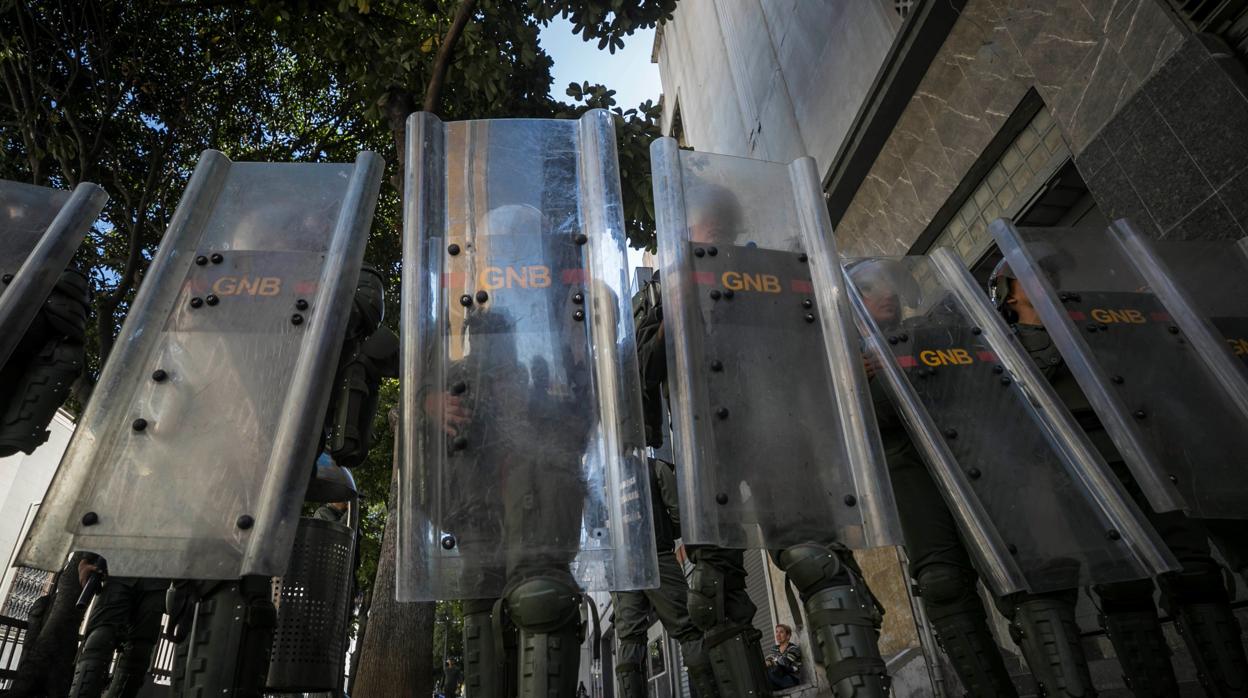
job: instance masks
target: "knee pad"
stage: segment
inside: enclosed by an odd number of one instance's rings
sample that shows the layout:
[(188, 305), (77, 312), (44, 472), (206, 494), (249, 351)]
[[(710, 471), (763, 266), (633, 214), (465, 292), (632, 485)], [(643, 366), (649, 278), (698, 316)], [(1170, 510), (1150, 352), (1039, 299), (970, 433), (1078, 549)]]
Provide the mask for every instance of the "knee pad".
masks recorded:
[(1154, 585), (1151, 579), (1142, 579), (1106, 584), (1095, 585), (1093, 589), (1101, 601), (1101, 611), (1105, 614), (1111, 614), (1141, 611), (1155, 611), (1153, 592)]
[(824, 546), (812, 543), (805, 543), (785, 549), (779, 554), (779, 564), (802, 596), (809, 596), (827, 588), (846, 584), (847, 571), (835, 552)]
[(517, 626), (531, 633), (546, 633), (553, 632), (568, 625), (580, 622), (581, 591), (564, 580), (552, 577), (532, 577), (520, 582), (504, 593), (508, 613)]
[(118, 648), (118, 633), (115, 627), (111, 625), (101, 625), (91, 630), (83, 642), (78, 661), (100, 661), (111, 662), (113, 652)]
[(1163, 606), (1167, 612), (1173, 614), (1177, 606), (1202, 603), (1225, 604), (1230, 602), (1233, 580), (1228, 571), (1211, 558), (1187, 563), (1182, 570), (1164, 575), (1158, 581), (1162, 594)]
[(977, 575), (973, 571), (951, 564), (938, 563), (923, 567), (915, 577), (919, 590), (919, 594), (929, 609), (943, 609), (973, 602), (976, 607), (983, 609), (976, 590)]
[(696, 565), (690, 577), (690, 586), (687, 593), (688, 611), (691, 620), (696, 627), (704, 632), (708, 631), (725, 620), (724, 601), (724, 574), (709, 565)]

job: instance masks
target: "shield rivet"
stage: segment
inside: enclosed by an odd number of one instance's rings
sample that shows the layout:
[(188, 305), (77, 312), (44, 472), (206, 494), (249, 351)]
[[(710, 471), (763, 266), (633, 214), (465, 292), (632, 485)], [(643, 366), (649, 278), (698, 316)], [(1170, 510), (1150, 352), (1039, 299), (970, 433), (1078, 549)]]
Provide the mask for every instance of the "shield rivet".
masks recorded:
[(951, 428), (945, 430), (944, 435), (949, 439), (953, 439), (957, 438), (958, 433), (956, 429)]
[(721, 419), (725, 419), (729, 416), (729, 412), (728, 408), (722, 406), (716, 409), (716, 416)]
[(710, 298), (713, 300), (718, 300), (721, 296), (721, 292), (717, 289), (712, 289), (709, 293)]
[(205, 299), (206, 304), (210, 306), (216, 306), (219, 302), (220, 299), (214, 294), (209, 294)]
[(291, 318), (291, 324), (297, 326), (302, 324), (304, 320), (303, 316), (299, 314), (293, 314)]
[(83, 515), (81, 522), (83, 526), (91, 526), (96, 524), (100, 521), (97, 512), (89, 511)]
[(1096, 332), (1099, 328), (1098, 323), (1089, 323), (1085, 326), (1088, 332)]
[(574, 239), (577, 245), (585, 245), (588, 241), (588, 237), (583, 233), (578, 233)]
[(855, 506), (857, 501), (856, 497), (852, 494), (847, 494), (843, 500), (846, 505), (851, 507)]
[(572, 296), (573, 303), (579, 305), (584, 303), (584, 297), (582, 293), (578, 292)]
[(477, 303), (484, 304), (489, 300), (489, 295), (486, 291), (482, 290), (476, 293), (475, 296)]
[(1168, 479), (1173, 483), (1177, 484), (1178, 480), (1177, 476), (1173, 474), (1169, 474), (1171, 475), (1168, 475)]
[(711, 246), (707, 248), (707, 254), (713, 257), (717, 255), (718, 251), (715, 246)]
[(213, 253), (210, 259), (213, 264), (219, 264), (223, 262), (223, 256), (219, 253)]
[(452, 446), (454, 450), (463, 450), (467, 448), (467, 439), (462, 436), (456, 436), (452, 441)]
[(712, 371), (717, 372), (721, 372), (723, 369), (723, 363), (719, 360), (712, 360), (710, 363), (710, 367)]
[(999, 374), (1003, 373), (1004, 369), (1000, 364), (996, 364), (998, 365), (993, 365), (992, 370), (993, 374)]
[(1004, 385), (1008, 385), (1011, 383), (1011, 379), (1007, 376), (1002, 376), (1000, 379), (1001, 384)]
[(466, 391), (467, 387), (465, 382), (460, 381), (452, 384), (450, 391), (452, 395), (461, 395)]
[(3, 274), (2, 280), (4, 284), (8, 284), (14, 279), (14, 275), (10, 273)]
[(473, 305), (473, 301), (472, 296), (465, 294), (460, 297), (460, 302), (461, 306), (467, 307), (471, 307)]
[(1140, 420), (1145, 419), (1147, 415), (1144, 410), (1138, 410), (1134, 412), (1134, 417)]
[(200, 266), (204, 266), (208, 263), (208, 259), (205, 255), (200, 255), (195, 258), (195, 264)]
[(973, 480), (976, 480), (980, 478), (982, 474), (978, 468), (970, 468), (967, 472), (968, 477)]
[(1016, 545), (1012, 543), (1007, 544), (1007, 549), (1010, 554), (1017, 554), (1018, 550)]
[(198, 297), (192, 297), (189, 304), (193, 308), (200, 308), (203, 304), (203, 300)]
[(236, 525), (239, 529), (246, 530), (250, 529), (254, 524), (254, 517), (245, 514), (238, 517), (236, 521)]
[(903, 333), (899, 335), (899, 338), (901, 342), (907, 342), (909, 338), (907, 333)]
[(581, 310), (576, 310), (573, 314), (574, 320), (578, 321), (583, 321), (585, 317), (585, 313)]
[(806, 313), (804, 318), (807, 323), (814, 323), (816, 319), (815, 315), (810, 313)]
[(981, 328), (977, 327), (972, 327), (971, 332), (972, 334), (977, 336), (981, 334), (982, 332)]
[(894, 336), (890, 336), (886, 339), (890, 345), (896, 345), (899, 341), (898, 337)]
[(716, 501), (721, 505), (726, 505), (729, 500), (727, 493), (720, 493), (716, 495)]
[(296, 309), (302, 311), (306, 310), (308, 307), (308, 302), (304, 299), (297, 299), (295, 305)]
[(459, 254), (461, 250), (460, 245), (452, 243), (448, 246), (447, 251), (451, 256), (455, 256)]
[(152, 379), (156, 382), (162, 382), (166, 380), (168, 376), (167, 372), (163, 369), (156, 369), (152, 374)]
[(694, 249), (694, 253), (695, 257), (702, 258), (705, 254), (705, 250), (699, 247)]
[(726, 299), (732, 299), (736, 293), (731, 289), (725, 289), (723, 292), (723, 297)]
[(1172, 334), (1179, 334), (1180, 329), (1176, 326), (1172, 325), (1168, 327), (1168, 332)]
[(798, 261), (804, 263), (808, 262), (808, 255), (805, 253), (800, 253), (798, 256)]
[(801, 303), (803, 308), (809, 309), (813, 307), (813, 302), (810, 298), (806, 298)]
[(1121, 536), (1120, 532), (1114, 529), (1111, 529), (1107, 531), (1106, 535), (1109, 540), (1120, 540)]
[(1124, 384), (1124, 378), (1120, 375), (1115, 375), (1111, 377), (1111, 381), (1116, 384)]
[(147, 420), (141, 418), (137, 418), (132, 423), (132, 429), (137, 432), (142, 432), (147, 428), (148, 424)]
[(441, 542), (442, 547), (446, 550), (450, 550), (454, 549), (456, 545), (456, 541), (453, 535), (446, 535), (442, 537)]

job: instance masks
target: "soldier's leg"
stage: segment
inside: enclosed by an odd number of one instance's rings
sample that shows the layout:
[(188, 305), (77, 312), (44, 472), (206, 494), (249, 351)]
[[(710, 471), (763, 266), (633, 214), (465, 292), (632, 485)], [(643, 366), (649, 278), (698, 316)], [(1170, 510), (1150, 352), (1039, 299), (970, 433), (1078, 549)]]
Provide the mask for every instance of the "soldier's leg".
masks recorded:
[(1179, 695), (1179, 689), (1153, 597), (1154, 585), (1151, 579), (1097, 585), (1094, 589), (1100, 599), (1100, 622), (1115, 649), (1123, 674), (1122, 679), (1137, 697), (1155, 696), (1160, 697)]
[[(688, 671), (690, 681), (700, 698), (715, 698), (718, 694), (710, 661), (703, 644), (703, 634), (693, 623), (688, 610), (688, 585), (681, 566), (673, 552), (663, 552), (658, 555), (660, 578), (660, 588), (645, 592), (667, 632), (679, 642), (684, 663)], [(617, 626), (619, 616), (617, 611)]]
[(1017, 695), (997, 643), (989, 627), (986, 609), (976, 590), (978, 576), (963, 544), (956, 524), (940, 496), (924, 464), (916, 458), (890, 460), (890, 471), (910, 562), (910, 570), (939, 644), (949, 659), (967, 695), (977, 697)]
[(570, 576), (565, 575), (531, 576), (511, 585), (503, 594), (508, 614), (519, 630), (519, 698), (557, 698), (573, 695), (577, 685), (580, 649), (584, 636), (584, 626), (581, 615), (582, 592)]
[(503, 687), (506, 683), (502, 669), (504, 665), (503, 658), (498, 656), (499, 649), (495, 634), (493, 612), (497, 599), (470, 599), (463, 601), (464, 690), (466, 698), (492, 698), (505, 695)]
[[(1175, 619), (1179, 632), (1196, 662), (1199, 678), (1207, 693), (1213, 697), (1248, 696), (1248, 660), (1245, 656), (1241, 627), (1230, 605), (1234, 583), (1229, 571), (1211, 557), (1209, 543), (1210, 533), (1233, 567), (1244, 570), (1247, 523), (1211, 520), (1200, 522), (1172, 513), (1173, 521), (1160, 531), (1182, 566), (1182, 570), (1159, 578), (1163, 607)], [(1238, 531), (1238, 535), (1226, 535)]]
[(789, 547), (772, 557), (797, 588), (824, 659), (824, 670), (837, 698), (887, 695), (888, 683), (885, 665), (878, 648), (879, 627), (882, 620), (858, 568), (848, 551), (814, 543)]
[(194, 609), (190, 634), (178, 645), (173, 696), (229, 695), (238, 698), (259, 698), (262, 694), (267, 677), (273, 630), (276, 624), (276, 610), (272, 601), (271, 578), (251, 576), (237, 580), (204, 584)]
[(104, 587), (97, 598), (86, 628), (85, 637), (75, 665), (70, 698), (99, 698), (107, 686), (110, 667), (114, 652), (121, 642), (130, 620), (131, 599), (135, 592), (134, 585), (135, 581), (122, 578), (112, 578)]
[(1075, 697), (1096, 696), (1075, 617), (1078, 589), (1073, 589), (1043, 594), (1021, 594), (997, 601), (1001, 611), (1010, 621), (1011, 635), (1020, 648), (1037, 684), (1039, 694), (1045, 696)]
[(646, 698), (648, 694), (644, 666), (646, 647), (648, 619), (651, 604), (645, 591), (613, 592), (614, 625), (617, 641), (615, 663), (615, 671), (620, 698)]
[(106, 698), (135, 698), (146, 681), (153, 654), (160, 635), (162, 614), (164, 613), (166, 585), (158, 580), (140, 580), (137, 585), (131, 608), (129, 627), (114, 669), (112, 680), (106, 693)]
[(703, 647), (710, 661), (720, 697), (727, 698), (768, 695), (769, 691), (765, 676), (760, 633), (751, 625), (756, 608), (746, 593), (743, 550), (701, 546), (690, 551), (694, 566), (688, 589), (688, 609), (692, 622), (703, 634)]

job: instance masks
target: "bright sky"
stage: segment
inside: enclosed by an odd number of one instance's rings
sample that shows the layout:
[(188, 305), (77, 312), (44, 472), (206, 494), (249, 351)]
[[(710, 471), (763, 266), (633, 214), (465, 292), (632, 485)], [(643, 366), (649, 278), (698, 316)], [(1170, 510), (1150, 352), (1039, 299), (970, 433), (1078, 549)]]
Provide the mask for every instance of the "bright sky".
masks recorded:
[(554, 61), (551, 95), (557, 99), (568, 99), (564, 94), (569, 82), (587, 82), (605, 85), (616, 92), (617, 106), (628, 109), (647, 99), (657, 102), (662, 90), (658, 66), (649, 62), (655, 34), (653, 29), (639, 31), (625, 38), (625, 47), (612, 54), (605, 50), (598, 50), (596, 41), (586, 42), (579, 36), (573, 34), (571, 22), (557, 17), (540, 34), (540, 43)]

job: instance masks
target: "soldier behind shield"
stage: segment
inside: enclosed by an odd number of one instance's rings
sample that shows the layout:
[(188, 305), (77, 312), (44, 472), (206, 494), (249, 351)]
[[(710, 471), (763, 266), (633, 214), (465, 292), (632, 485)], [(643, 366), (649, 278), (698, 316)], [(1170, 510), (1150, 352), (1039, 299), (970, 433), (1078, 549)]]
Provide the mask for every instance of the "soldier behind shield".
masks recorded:
[[(1018, 278), (1004, 260), (994, 269), (989, 282), (989, 295), (1001, 313), (1120, 481), (1180, 562), (1183, 570), (1159, 577), (1163, 608), (1177, 620), (1207, 688), (1214, 695), (1241, 695), (1248, 690), (1248, 660), (1245, 656), (1239, 623), (1230, 607), (1233, 580), (1228, 571), (1212, 557), (1209, 542), (1211, 531), (1214, 541), (1241, 574), (1248, 570), (1248, 534), (1242, 521), (1199, 521), (1176, 511), (1155, 513), (1050, 337)], [(1100, 620), (1121, 662), (1127, 684), (1137, 696), (1172, 696), (1180, 693), (1155, 605), (1153, 581), (1147, 579), (1094, 586), (1100, 601)], [(1051, 274), (1055, 274), (1054, 250), (1037, 247), (1039, 262)]]

